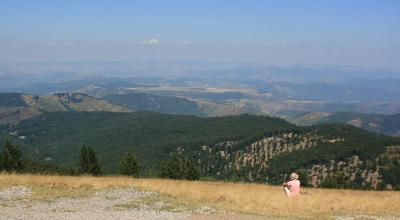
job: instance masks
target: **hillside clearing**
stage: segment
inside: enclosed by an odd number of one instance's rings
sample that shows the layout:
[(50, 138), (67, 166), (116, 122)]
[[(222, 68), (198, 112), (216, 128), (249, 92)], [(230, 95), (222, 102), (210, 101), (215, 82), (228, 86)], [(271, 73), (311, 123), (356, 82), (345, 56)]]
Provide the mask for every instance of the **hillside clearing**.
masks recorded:
[[(290, 199), (286, 198), (280, 187), (260, 184), (252, 184), (188, 181), (180, 181), (156, 179), (136, 179), (125, 177), (90, 177), (52, 176), (5, 174), (0, 174), (0, 193), (12, 187), (26, 187), (27, 194), (14, 199), (1, 201), (0, 210), (4, 211), (18, 209), (25, 207), (35, 207), (39, 203), (43, 202), (54, 205), (53, 209), (57, 214), (57, 204), (61, 201), (64, 208), (60, 211), (69, 213), (80, 212), (91, 213), (81, 207), (78, 202), (101, 204), (102, 199), (112, 197), (118, 198), (118, 201), (103, 207), (109, 211), (132, 212), (143, 209), (139, 207), (152, 207), (158, 212), (173, 213), (178, 214), (168, 219), (176, 219), (191, 216), (198, 220), (197, 213), (204, 213), (208, 218), (222, 216), (226, 213), (237, 213), (264, 216), (274, 218), (330, 218), (357, 216), (361, 218), (366, 215), (369, 219), (382, 218), (395, 219), (400, 218), (398, 211), (400, 207), (400, 192), (388, 192), (314, 189), (304, 189), (302, 198), (296, 199)], [(210, 215), (217, 210), (222, 214)], [(29, 209), (33, 213), (41, 209)], [(159, 206), (158, 202), (169, 204)], [(49, 208), (42, 208), (43, 214)], [(144, 195), (138, 200), (137, 194)], [(71, 209), (66, 208), (70, 201)], [(91, 207), (94, 213), (96, 208)]]

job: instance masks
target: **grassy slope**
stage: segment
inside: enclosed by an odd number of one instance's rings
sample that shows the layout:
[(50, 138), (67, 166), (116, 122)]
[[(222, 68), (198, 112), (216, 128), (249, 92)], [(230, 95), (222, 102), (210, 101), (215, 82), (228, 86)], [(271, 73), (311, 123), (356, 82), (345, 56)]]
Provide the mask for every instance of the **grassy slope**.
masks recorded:
[(114, 187), (137, 187), (142, 189), (161, 193), (190, 204), (199, 203), (230, 212), (255, 214), (270, 217), (267, 219), (305, 219), (331, 219), (341, 217), (357, 216), (361, 219), (373, 219), (381, 217), (387, 217), (391, 219), (395, 217), (400, 217), (398, 210), (400, 209), (400, 192), (385, 192), (342, 190), (332, 190), (303, 188), (301, 198), (289, 199), (285, 196), (281, 187), (259, 184), (248, 184), (215, 182), (181, 181), (154, 179), (137, 179), (125, 177), (89, 177), (51, 176), (4, 174), (0, 174), (0, 188), (14, 186), (29, 186), (33, 188), (32, 198), (48, 200), (63, 197), (75, 197), (79, 203), (79, 198), (83, 196), (91, 196), (94, 191)]
[(166, 158), (169, 152), (179, 146), (190, 143), (194, 145), (215, 143), (221, 140), (258, 136), (270, 131), (289, 128), (293, 126), (285, 121), (275, 118), (249, 115), (211, 118), (201, 118), (190, 116), (176, 116), (156, 113), (142, 112), (131, 113), (83, 112), (55, 112), (51, 113), (44, 113), (37, 117), (24, 121), (18, 125), (17, 129), (20, 135), (27, 136), (25, 143), (32, 147), (26, 150), (33, 156), (36, 151), (40, 158), (51, 157), (55, 161), (62, 164), (71, 165), (77, 160), (81, 145), (86, 144), (94, 148), (107, 171), (117, 171), (117, 162), (128, 149), (133, 150), (137, 155), (142, 165), (158, 165), (160, 161)]

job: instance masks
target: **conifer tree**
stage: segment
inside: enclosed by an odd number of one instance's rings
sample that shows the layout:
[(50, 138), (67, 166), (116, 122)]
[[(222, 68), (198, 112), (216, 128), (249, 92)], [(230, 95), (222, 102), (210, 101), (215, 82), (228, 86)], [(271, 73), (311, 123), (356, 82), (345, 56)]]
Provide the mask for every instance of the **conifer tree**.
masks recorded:
[(87, 150), (86, 146), (83, 146), (81, 149), (81, 151), (79, 159), (79, 166), (78, 170), (79, 174), (88, 174), (89, 168), (89, 164), (87, 154)]
[(87, 150), (88, 169), (88, 173), (95, 176), (99, 176), (102, 174), (101, 167), (101, 166), (95, 154), (95, 153), (91, 147), (88, 147)]
[(22, 157), (22, 153), (18, 147), (13, 145), (7, 140), (6, 144), (5, 144), (2, 156), (2, 164), (3, 169), (9, 172), (18, 172), (22, 171), (23, 167)]
[(79, 174), (87, 174), (91, 175), (98, 176), (102, 174), (100, 164), (92, 148), (90, 147), (83, 146), (81, 150), (81, 152), (79, 160)]
[(337, 180), (334, 176), (330, 175), (329, 175), (320, 183), (319, 187), (324, 188), (337, 188)]
[(139, 174), (139, 169), (138, 162), (135, 156), (132, 152), (128, 152), (125, 158), (122, 159), (120, 163), (120, 174), (124, 175), (137, 177)]
[(1, 152), (0, 153), (0, 171), (3, 171), (4, 167), (3, 169), (3, 158)]
[(195, 180), (199, 179), (200, 175), (200, 172), (198, 168), (195, 163), (191, 160), (190, 159), (186, 159), (186, 166), (185, 179), (190, 180)]
[(162, 178), (181, 179), (194, 180), (199, 179), (200, 176), (200, 172), (197, 166), (193, 161), (179, 153), (175, 153), (173, 154), (172, 154), (169, 160), (162, 165), (160, 171), (160, 175)]

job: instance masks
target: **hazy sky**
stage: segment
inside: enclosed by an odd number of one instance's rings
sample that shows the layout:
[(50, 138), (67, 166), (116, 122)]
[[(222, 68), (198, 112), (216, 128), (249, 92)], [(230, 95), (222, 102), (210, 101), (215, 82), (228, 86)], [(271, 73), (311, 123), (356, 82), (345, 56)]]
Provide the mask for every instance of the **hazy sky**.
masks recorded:
[(159, 0), (127, 1), (111, 0), (107, 1), (97, 0), (47, 0), (0, 0), (0, 62), (41, 61), (143, 60), (185, 60), (208, 61), (257, 62), (272, 64), (327, 64), (352, 65), (366, 67), (384, 67), (400, 69), (400, 0), (308, 0), (279, 0), (275, 1), (261, 0), (198, 0)]

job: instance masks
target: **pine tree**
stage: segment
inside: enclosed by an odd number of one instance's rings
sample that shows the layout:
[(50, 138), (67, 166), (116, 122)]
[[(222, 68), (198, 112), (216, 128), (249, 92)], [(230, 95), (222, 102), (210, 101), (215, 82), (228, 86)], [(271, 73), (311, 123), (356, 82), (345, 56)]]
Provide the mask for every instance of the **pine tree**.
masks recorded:
[(319, 187), (324, 188), (337, 188), (338, 184), (337, 186), (337, 180), (334, 176), (330, 175), (328, 176), (320, 183)]
[(4, 170), (3, 165), (3, 158), (1, 152), (0, 154), (0, 172)]
[(163, 178), (179, 179), (183, 179), (183, 166), (182, 158), (177, 154), (173, 154), (168, 161), (161, 165), (160, 176)]
[(78, 170), (79, 174), (88, 174), (89, 172), (89, 164), (87, 150), (86, 146), (83, 146), (81, 150), (81, 153), (79, 159), (79, 166)]
[(81, 150), (81, 152), (79, 160), (79, 169), (78, 167), (79, 174), (87, 174), (91, 175), (98, 176), (102, 174), (100, 164), (92, 148), (90, 147), (83, 146)]
[(18, 146), (11, 145), (8, 140), (7, 141), (4, 147), (2, 159), (2, 164), (3, 169), (9, 172), (18, 172), (22, 171), (23, 167), (22, 157), (22, 153), (18, 147)]
[(175, 153), (171, 155), (170, 159), (161, 166), (160, 173), (160, 177), (165, 178), (177, 179), (181, 179), (194, 180), (199, 179), (200, 175), (200, 171), (196, 164), (193, 161), (179, 153)]
[(186, 166), (185, 179), (190, 180), (195, 180), (199, 179), (200, 175), (200, 173), (199, 169), (196, 165), (192, 160), (186, 159)]
[(120, 174), (124, 175), (137, 177), (139, 174), (139, 169), (138, 162), (135, 156), (132, 152), (128, 152), (125, 158), (122, 159), (120, 163)]
[(95, 153), (91, 147), (89, 147), (87, 148), (87, 152), (88, 168), (88, 173), (95, 176), (99, 176), (102, 174), (101, 167), (101, 166), (95, 154)]

